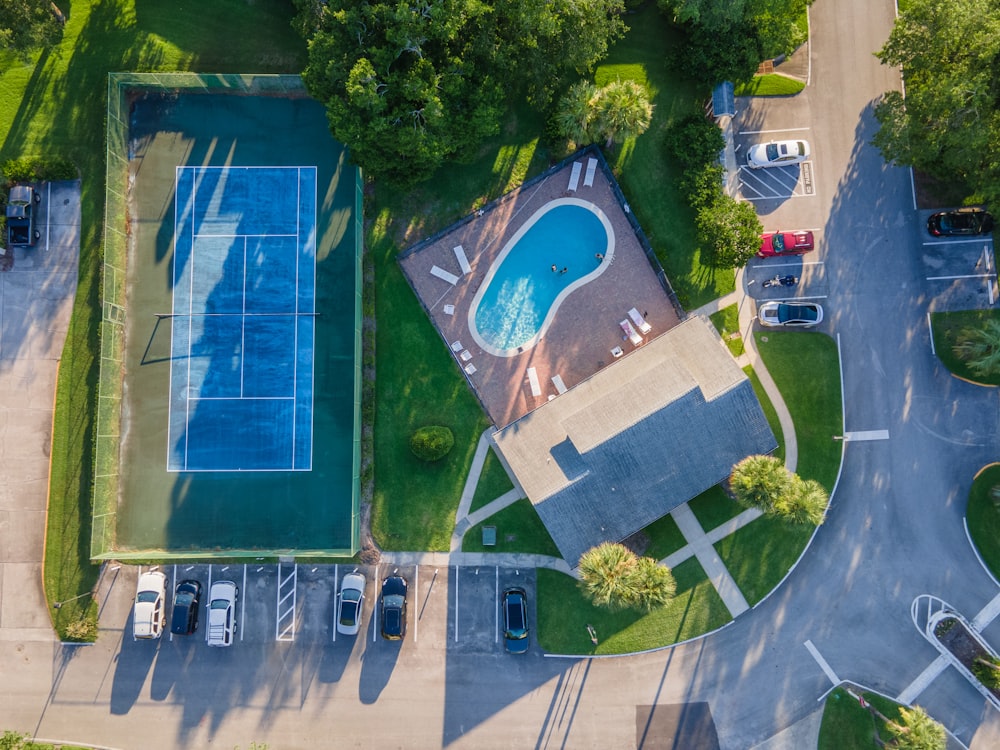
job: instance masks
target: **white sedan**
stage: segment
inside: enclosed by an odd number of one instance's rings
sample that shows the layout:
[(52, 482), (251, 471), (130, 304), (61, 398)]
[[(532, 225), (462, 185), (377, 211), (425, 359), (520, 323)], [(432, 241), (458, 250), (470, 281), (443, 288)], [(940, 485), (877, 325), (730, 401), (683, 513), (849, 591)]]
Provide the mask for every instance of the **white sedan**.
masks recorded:
[(207, 646), (229, 647), (232, 643), (236, 627), (236, 615), (235, 611), (239, 590), (236, 584), (231, 581), (217, 581), (211, 585), (209, 600), (209, 619), (207, 637)]
[(350, 635), (356, 635), (360, 628), (366, 582), (364, 575), (357, 573), (350, 573), (345, 576), (342, 582), (338, 598), (336, 631), (341, 634)]
[(810, 155), (810, 147), (808, 142), (803, 140), (783, 140), (755, 144), (750, 147), (747, 153), (746, 160), (747, 166), (752, 169), (787, 166), (798, 164), (807, 160)]
[(793, 304), (774, 301), (762, 303), (758, 309), (758, 319), (762, 325), (773, 327), (777, 326), (800, 327), (806, 328), (815, 326), (823, 321), (823, 308), (815, 303), (807, 303)]

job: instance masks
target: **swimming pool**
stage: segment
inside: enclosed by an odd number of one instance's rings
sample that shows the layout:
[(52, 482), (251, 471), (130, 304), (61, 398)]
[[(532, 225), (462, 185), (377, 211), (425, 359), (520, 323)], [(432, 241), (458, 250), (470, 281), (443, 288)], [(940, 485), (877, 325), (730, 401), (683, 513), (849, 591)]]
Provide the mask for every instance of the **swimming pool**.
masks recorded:
[(536, 211), (509, 240), (491, 266), (470, 307), (468, 322), (471, 334), (482, 349), (497, 356), (514, 356), (536, 344), (550, 324), (560, 304), (574, 290), (598, 277), (612, 260), (615, 245), (614, 232), (606, 215), (594, 203), (574, 198), (562, 198), (549, 202)]

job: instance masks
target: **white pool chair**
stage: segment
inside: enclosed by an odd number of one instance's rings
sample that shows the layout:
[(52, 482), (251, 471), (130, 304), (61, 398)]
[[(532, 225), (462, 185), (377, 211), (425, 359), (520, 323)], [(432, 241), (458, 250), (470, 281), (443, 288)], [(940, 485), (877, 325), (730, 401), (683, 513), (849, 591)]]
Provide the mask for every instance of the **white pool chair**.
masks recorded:
[(651, 326), (644, 318), (634, 306), (633, 308), (628, 311), (628, 314), (634, 324), (641, 334), (647, 334), (651, 330)]
[(584, 182), (584, 186), (588, 187), (593, 186), (594, 179), (598, 163), (597, 158), (590, 158), (588, 164), (586, 175)]
[(430, 270), (430, 274), (445, 281), (454, 286), (458, 281), (459, 277), (435, 265)]
[(567, 389), (568, 390), (560, 375), (558, 374), (554, 374), (551, 379), (558, 393), (561, 394), (566, 393)]
[(622, 330), (634, 346), (638, 346), (642, 344), (643, 340), (642, 338), (632, 325), (629, 320), (625, 319), (620, 322), (620, 326)]
[(542, 393), (536, 370), (534, 367), (527, 368), (527, 373), (532, 395), (536, 397), (540, 396)]
[(569, 181), (568, 190), (571, 191), (576, 191), (578, 187), (580, 176), (582, 169), (582, 163), (579, 162), (574, 163)]

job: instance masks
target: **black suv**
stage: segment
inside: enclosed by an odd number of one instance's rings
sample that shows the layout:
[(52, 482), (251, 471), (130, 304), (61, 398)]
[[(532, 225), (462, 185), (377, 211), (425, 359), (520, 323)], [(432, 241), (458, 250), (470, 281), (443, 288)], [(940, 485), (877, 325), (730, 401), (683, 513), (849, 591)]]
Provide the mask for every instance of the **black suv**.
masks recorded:
[(994, 220), (992, 215), (980, 208), (972, 207), (966, 207), (952, 211), (936, 213), (929, 217), (927, 225), (929, 233), (933, 236), (960, 236), (989, 234), (994, 228)]
[(527, 605), (526, 593), (522, 588), (508, 588), (503, 592), (502, 605), (504, 625), (504, 638), (506, 650), (513, 654), (526, 653), (529, 647)]
[(185, 635), (193, 633), (197, 630), (201, 589), (201, 583), (196, 580), (184, 580), (178, 584), (175, 590), (171, 620), (170, 632), (174, 634)]
[(407, 589), (407, 582), (402, 576), (394, 575), (383, 580), (380, 599), (381, 603), (381, 633), (383, 638), (391, 640), (400, 640), (405, 636), (407, 607), (406, 599)]

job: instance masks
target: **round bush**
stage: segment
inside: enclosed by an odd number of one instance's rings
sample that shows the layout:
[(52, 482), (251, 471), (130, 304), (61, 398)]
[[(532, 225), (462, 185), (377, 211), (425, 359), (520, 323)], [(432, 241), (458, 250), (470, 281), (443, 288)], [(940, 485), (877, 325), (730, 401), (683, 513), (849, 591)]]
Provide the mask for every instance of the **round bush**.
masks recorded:
[(411, 437), (410, 442), (411, 451), (419, 458), (426, 461), (436, 461), (447, 455), (454, 446), (454, 437), (452, 432), (449, 428), (441, 426), (427, 426), (418, 429)]

